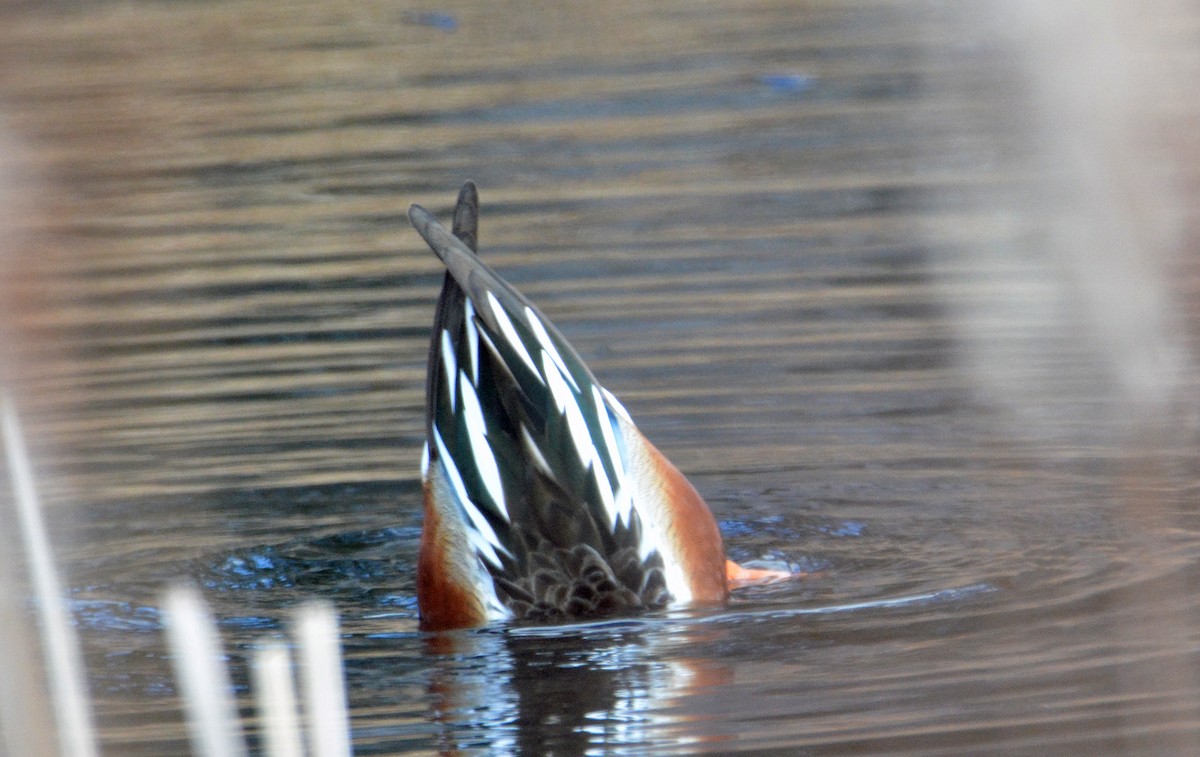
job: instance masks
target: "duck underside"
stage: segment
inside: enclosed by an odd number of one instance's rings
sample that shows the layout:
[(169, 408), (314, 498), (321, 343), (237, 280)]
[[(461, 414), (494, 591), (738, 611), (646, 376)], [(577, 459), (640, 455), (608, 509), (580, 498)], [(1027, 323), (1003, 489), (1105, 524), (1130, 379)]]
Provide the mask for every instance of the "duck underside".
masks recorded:
[(638, 555), (636, 530), (618, 527), (609, 546), (563, 539), (563, 530), (538, 531), (530, 528), (519, 528), (520, 559), (504, 559), (500, 568), (491, 571), (496, 595), (517, 620), (545, 621), (569, 618), (615, 615), (665, 607), (672, 599), (667, 587), (661, 556), (656, 552), (643, 559)]
[[(423, 628), (434, 630), (484, 624), (495, 619), (538, 622), (623, 615), (666, 607), (674, 598), (668, 588), (663, 558), (655, 549), (643, 558), (641, 527), (636, 511), (631, 513), (629, 525), (620, 519), (613, 528), (596, 523), (594, 510), (530, 465), (523, 471), (526, 483), (510, 490), (521, 493), (506, 502), (513, 521), (480, 515), (488, 510), (468, 502), (464, 508), (454, 490), (454, 478), (444, 460), (434, 458), (428, 467), (426, 487), (426, 520), (418, 566), (418, 596)], [(480, 535), (489, 530), (494, 542)]]

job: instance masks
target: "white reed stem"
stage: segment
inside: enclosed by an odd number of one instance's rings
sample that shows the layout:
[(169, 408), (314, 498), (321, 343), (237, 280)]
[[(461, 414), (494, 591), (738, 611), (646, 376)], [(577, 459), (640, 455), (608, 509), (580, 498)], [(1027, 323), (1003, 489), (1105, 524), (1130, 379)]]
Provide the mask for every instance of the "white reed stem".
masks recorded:
[(348, 757), (352, 754), (337, 619), (332, 607), (322, 603), (309, 603), (296, 612), (296, 632), (301, 657), (304, 688), (305, 713), (308, 730), (311, 757)]
[(193, 751), (197, 757), (243, 757), (246, 753), (236, 710), (232, 697), (232, 686), (222, 657), (217, 630), (200, 597), (194, 589), (176, 586), (168, 590), (164, 599), (169, 644), (182, 698), (186, 706)]
[(78, 640), (68, 614), (42, 518), (31, 466), (16, 411), (11, 398), (3, 396), (3, 434), (8, 467), (10, 472), (21, 530), (39, 608), (44, 637), (44, 645), (50, 677), (50, 688), (54, 707), (61, 753), (73, 757), (92, 757), (97, 754), (95, 734), (88, 702), (89, 698), (84, 667)]
[(263, 729), (266, 753), (270, 757), (303, 757), (304, 752), (298, 715), (291, 656), (286, 645), (277, 642), (265, 645), (256, 651), (253, 665), (255, 697)]

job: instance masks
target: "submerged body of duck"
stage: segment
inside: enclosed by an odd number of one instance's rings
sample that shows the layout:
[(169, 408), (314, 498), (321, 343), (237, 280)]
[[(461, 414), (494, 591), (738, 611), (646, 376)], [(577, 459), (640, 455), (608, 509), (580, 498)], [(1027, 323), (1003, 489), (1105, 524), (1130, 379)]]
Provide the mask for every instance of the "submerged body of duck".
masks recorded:
[(786, 574), (745, 569), (726, 560), (718, 527), (705, 502), (683, 475), (643, 436), (619, 401), (600, 385), (559, 331), (530, 302), (476, 256), (478, 199), (473, 183), (460, 191), (451, 232), (419, 205), (410, 207), (410, 221), (448, 268), (436, 310), (428, 365), (426, 443), (423, 460), (424, 526), (418, 562), (417, 589), (422, 629), (437, 630), (476, 626), (503, 619), (532, 620), (593, 617), (675, 605), (723, 603), (733, 581), (772, 579)]

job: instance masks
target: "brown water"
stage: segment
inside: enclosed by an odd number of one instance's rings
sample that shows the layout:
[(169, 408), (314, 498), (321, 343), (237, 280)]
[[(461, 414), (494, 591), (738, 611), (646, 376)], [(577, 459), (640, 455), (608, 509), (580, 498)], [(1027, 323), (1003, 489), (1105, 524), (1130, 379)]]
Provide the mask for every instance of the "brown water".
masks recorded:
[[(980, 332), (960, 329), (963, 308), (1004, 298), (1006, 280), (1036, 280), (1036, 265), (975, 254), (1028, 241), (1027, 225), (989, 221), (979, 199), (1038, 181), (1036, 163), (998, 159), (1025, 152), (1006, 115), (1004, 58), (930, 6), (870, 2), (350, 4), (248, 1), (9, 6), (4, 13), (0, 99), (19, 176), (8, 196), (21, 233), (5, 266), (13, 355), (7, 369), (23, 400), (84, 643), (107, 754), (180, 754), (186, 742), (156, 608), (164, 582), (180, 576), (201, 585), (220, 619), (239, 685), (254, 641), (282, 634), (288, 608), (312, 596), (334, 600), (342, 616), (356, 752), (367, 753), (1184, 754), (1200, 746), (1196, 564), (1200, 551), (1194, 437), (1157, 434), (1148, 449), (1120, 423), (1104, 373), (1059, 317), (990, 323), (993, 334), (1049, 334), (1036, 368), (1054, 387), (1028, 399), (1043, 425), (992, 401), (966, 358)], [(729, 609), (559, 628), (498, 628), (437, 638), (417, 632), (412, 572), (420, 526), (418, 481), (426, 342), (441, 270), (403, 216), (410, 201), (444, 213), (466, 177), (482, 188), (482, 254), (553, 319), (656, 443), (694, 480), (720, 520), (732, 558), (785, 560), (813, 573), (808, 579), (738, 593)]]

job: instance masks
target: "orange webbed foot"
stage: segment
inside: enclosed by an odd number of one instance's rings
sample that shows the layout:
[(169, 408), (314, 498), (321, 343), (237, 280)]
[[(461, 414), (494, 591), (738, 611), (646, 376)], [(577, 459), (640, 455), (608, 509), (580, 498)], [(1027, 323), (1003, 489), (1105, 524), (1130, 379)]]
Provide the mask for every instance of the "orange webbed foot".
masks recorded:
[(749, 586), (769, 584), (788, 579), (806, 576), (806, 572), (794, 572), (783, 570), (760, 568), (750, 568), (744, 567), (730, 560), (726, 560), (726, 570), (727, 580), (730, 588), (740, 588)]

